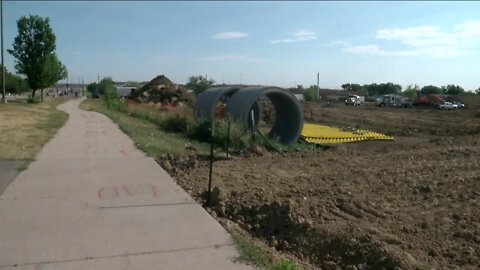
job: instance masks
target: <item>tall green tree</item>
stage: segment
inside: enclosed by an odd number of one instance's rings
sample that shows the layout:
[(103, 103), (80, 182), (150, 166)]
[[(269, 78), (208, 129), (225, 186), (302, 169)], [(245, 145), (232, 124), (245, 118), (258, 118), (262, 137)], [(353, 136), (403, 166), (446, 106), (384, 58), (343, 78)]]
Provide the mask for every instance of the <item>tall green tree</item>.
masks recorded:
[(433, 94), (442, 94), (442, 89), (436, 86), (430, 85), (428, 85), (421, 88), (420, 92), (422, 95)]
[(342, 84), (341, 86), (344, 91), (358, 91), (362, 90), (362, 86), (359, 84), (357, 84), (353, 83), (355, 84), (345, 83), (347, 84)]
[(465, 93), (465, 90), (461, 87), (457, 85), (451, 84), (449, 84), (449, 85), (441, 87), (443, 92), (446, 94), (451, 95), (459, 95)]
[(200, 75), (198, 76), (193, 76), (189, 77), (188, 81), (186, 85), (186, 86), (188, 89), (192, 89), (196, 94), (199, 94), (203, 92), (211, 85), (216, 82), (212, 79), (207, 79), (207, 78)]
[(42, 85), (45, 86), (41, 88), (41, 98), (43, 101), (43, 92), (45, 87), (48, 87), (63, 79), (67, 78), (68, 72), (65, 66), (58, 59), (55, 53), (51, 53), (53, 54), (48, 55), (44, 64), (45, 65), (43, 70), (42, 77)]
[(62, 78), (66, 77), (67, 72), (65, 67), (58, 59), (55, 53), (56, 45), (56, 37), (49, 23), (49, 18), (45, 18), (35, 15), (31, 15), (27, 17), (23, 16), (17, 21), (18, 33), (14, 40), (13, 49), (7, 50), (15, 59), (15, 68), (18, 74), (25, 75), (27, 81), (32, 90), (32, 99), (34, 99), (37, 89), (42, 91)]
[(417, 96), (419, 94), (420, 90), (419, 86), (416, 84), (414, 85), (408, 85), (406, 89), (403, 92), (403, 94), (404, 96), (412, 98)]

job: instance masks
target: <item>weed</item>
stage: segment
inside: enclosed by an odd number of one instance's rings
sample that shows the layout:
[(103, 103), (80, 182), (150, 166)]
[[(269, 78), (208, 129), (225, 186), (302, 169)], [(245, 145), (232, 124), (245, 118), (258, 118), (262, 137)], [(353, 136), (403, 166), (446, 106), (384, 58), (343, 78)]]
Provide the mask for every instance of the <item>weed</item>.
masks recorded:
[(240, 254), (239, 260), (246, 262), (252, 262), (256, 266), (262, 269), (269, 270), (293, 270), (297, 269), (293, 263), (288, 260), (284, 260), (280, 262), (276, 262), (274, 258), (267, 252), (265, 248), (250, 241), (239, 233), (232, 229), (229, 230), (238, 246)]
[(16, 170), (18, 171), (22, 171), (27, 169), (31, 162), (35, 161), (34, 160), (33, 158), (27, 158), (29, 159), (25, 159), (21, 160), (19, 164), (17, 165)]

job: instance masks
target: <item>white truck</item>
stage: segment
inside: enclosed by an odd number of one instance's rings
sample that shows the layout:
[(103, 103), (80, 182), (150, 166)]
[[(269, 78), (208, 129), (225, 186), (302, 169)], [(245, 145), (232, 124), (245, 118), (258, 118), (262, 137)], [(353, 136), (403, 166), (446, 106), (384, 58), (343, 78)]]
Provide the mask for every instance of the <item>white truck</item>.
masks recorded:
[(386, 94), (377, 98), (375, 102), (377, 106), (382, 107), (383, 107), (387, 106), (392, 107), (411, 108), (413, 103), (406, 98), (398, 95), (390, 94)]
[(354, 106), (363, 104), (365, 102), (365, 98), (364, 96), (354, 95), (349, 95), (347, 99), (345, 99), (345, 105), (352, 105)]

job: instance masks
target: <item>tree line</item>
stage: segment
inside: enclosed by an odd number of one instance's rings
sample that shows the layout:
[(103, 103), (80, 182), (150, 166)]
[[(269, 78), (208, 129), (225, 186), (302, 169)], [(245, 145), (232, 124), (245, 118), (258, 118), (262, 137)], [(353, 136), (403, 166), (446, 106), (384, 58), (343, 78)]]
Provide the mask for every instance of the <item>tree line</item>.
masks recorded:
[[(417, 85), (410, 85), (402, 91), (401, 85), (396, 84), (390, 82), (378, 84), (375, 83), (371, 84), (364, 84), (364, 85), (348, 83), (341, 85), (341, 86), (344, 91), (355, 92), (370, 96), (377, 96), (387, 94), (395, 94), (402, 95), (410, 97), (414, 97), (420, 95), (435, 94), (456, 95), (469, 94), (473, 94), (472, 92), (468, 92), (463, 88), (457, 85), (451, 84), (439, 87), (432, 85), (426, 85), (421, 88)], [(474, 92), (480, 96), (480, 88), (479, 88)]]

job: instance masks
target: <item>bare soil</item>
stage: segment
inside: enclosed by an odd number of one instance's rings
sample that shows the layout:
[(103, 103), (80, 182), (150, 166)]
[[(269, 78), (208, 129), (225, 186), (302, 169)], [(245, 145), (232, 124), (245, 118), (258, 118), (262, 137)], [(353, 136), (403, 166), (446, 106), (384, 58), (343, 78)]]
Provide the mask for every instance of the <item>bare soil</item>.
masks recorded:
[[(311, 102), (303, 107), (307, 121), (339, 126), (346, 126), (376, 131), (395, 136), (395, 141), (373, 141), (338, 145), (326, 149), (306, 150), (283, 154), (260, 151), (235, 156), (229, 160), (217, 160), (214, 164), (213, 176), (214, 196), (213, 215), (236, 223), (253, 237), (261, 239), (281, 255), (292, 256), (307, 269), (480, 269), (480, 263), (480, 143), (480, 118), (475, 110), (437, 111), (430, 109), (396, 109), (368, 106), (354, 107), (341, 105), (331, 106)], [(170, 159), (172, 176), (193, 196), (203, 202), (208, 179), (208, 162), (205, 158), (190, 156)]]

